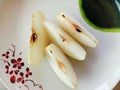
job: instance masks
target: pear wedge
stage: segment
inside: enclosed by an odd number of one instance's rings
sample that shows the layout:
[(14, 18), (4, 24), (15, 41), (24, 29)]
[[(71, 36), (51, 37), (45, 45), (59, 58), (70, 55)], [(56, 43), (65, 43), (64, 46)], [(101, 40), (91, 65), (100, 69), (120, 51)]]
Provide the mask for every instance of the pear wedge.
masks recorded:
[(60, 28), (51, 22), (47, 21), (45, 21), (44, 24), (45, 27), (49, 36), (53, 42), (57, 44), (62, 50), (64, 53), (73, 58), (79, 60), (84, 60), (86, 56), (86, 52), (83, 47), (79, 44), (70, 36)]
[(77, 84), (77, 77), (75, 72), (69, 60), (68, 59), (60, 49), (59, 47), (54, 44), (50, 44), (47, 48), (46, 46), (46, 53), (48, 61), (53, 70), (59, 78), (60, 79), (69, 87), (71, 88), (75, 88)]
[(48, 44), (48, 39), (46, 33), (46, 31), (44, 27), (43, 22), (45, 21), (45, 17), (42, 12), (38, 11), (35, 11), (32, 18), (32, 33), (30, 39), (30, 45), (28, 55), (28, 63), (31, 65), (36, 65), (40, 63), (41, 59), (43, 59), (43, 58), (45, 54), (45, 48)]
[(89, 33), (85, 27), (84, 27), (69, 15), (65, 13), (62, 12), (56, 16), (56, 19), (60, 26), (68, 33), (80, 43), (86, 46), (91, 47), (96, 47), (98, 43), (98, 42), (95, 37), (91, 34), (90, 35), (90, 31)]

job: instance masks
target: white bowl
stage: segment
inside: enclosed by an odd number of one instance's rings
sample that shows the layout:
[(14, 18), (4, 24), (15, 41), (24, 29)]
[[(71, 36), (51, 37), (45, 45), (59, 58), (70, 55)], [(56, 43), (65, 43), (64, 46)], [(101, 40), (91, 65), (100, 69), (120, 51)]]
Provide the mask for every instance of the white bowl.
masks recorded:
[[(120, 33), (108, 33), (102, 32), (95, 30), (87, 24), (86, 23), (81, 16), (79, 11), (78, 2), (77, 0), (2, 0), (0, 3), (0, 54), (6, 54), (6, 51), (10, 51), (8, 60), (5, 56), (0, 56), (0, 79), (9, 90), (28, 90), (28, 88), (31, 90), (37, 90), (41, 89), (37, 86), (39, 85), (33, 86), (36, 84), (42, 85), (44, 90), (71, 90), (73, 89), (68, 88), (64, 83), (62, 83), (51, 69), (46, 59), (41, 62), (39, 66), (33, 67), (29, 66), (27, 63), (27, 55), (29, 43), (29, 39), (31, 32), (31, 24), (32, 14), (35, 10), (39, 10), (43, 12), (47, 18), (48, 19), (52, 21), (55, 21), (55, 17), (59, 12), (63, 11), (68, 13), (72, 16), (74, 17), (82, 24), (98, 39), (100, 43), (99, 44), (96, 48), (86, 48), (87, 52), (87, 57), (85, 61), (81, 61), (71, 60), (71, 62), (73, 65), (77, 74), (79, 81), (78, 85), (74, 90), (112, 90), (115, 85), (117, 84), (120, 79)], [(14, 75), (17, 79), (18, 77), (19, 79), (20, 75), (11, 74), (11, 75), (6, 73), (5, 65), (9, 64), (3, 61), (7, 60), (10, 64), (9, 68), (10, 66), (9, 72), (12, 70), (19, 70), (16, 68), (12, 68), (12, 66), (11, 59), (15, 58), (16, 59), (20, 57), (21, 57), (23, 62), (26, 64), (20, 69), (18, 73), (22, 72), (26, 75), (26, 68), (29, 67), (31, 72), (32, 72), (32, 75), (27, 78), (24, 75), (24, 80), (29, 80), (22, 84), (17, 82), (13, 83), (10, 81), (10, 77)], [(7, 49), (11, 49), (14, 50), (13, 46), (11, 46), (11, 44), (15, 45), (15, 56), (12, 56), (12, 51)], [(32, 84), (34, 80), (35, 84)]]

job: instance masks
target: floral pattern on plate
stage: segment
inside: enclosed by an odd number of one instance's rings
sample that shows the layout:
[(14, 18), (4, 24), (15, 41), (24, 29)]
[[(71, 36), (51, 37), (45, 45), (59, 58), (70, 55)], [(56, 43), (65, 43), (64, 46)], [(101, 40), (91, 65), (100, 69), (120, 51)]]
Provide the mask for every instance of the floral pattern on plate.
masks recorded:
[[(18, 53), (19, 55), (20, 56), (16, 58), (16, 54), (17, 54), (15, 45), (12, 44), (11, 47), (12, 45), (13, 49), (9, 49), (4, 53), (3, 53), (1, 58), (0, 60), (4, 63), (5, 67), (4, 66), (5, 72), (8, 76), (9, 74), (9, 79), (10, 83), (14, 84), (17, 83), (21, 83), (25, 88), (26, 86), (27, 90), (30, 90), (30, 85), (29, 87), (28, 83), (32, 83), (33, 85), (33, 87), (37, 87), (41, 90), (43, 90), (43, 88), (41, 84), (37, 84), (34, 82), (35, 81), (28, 78), (31, 76), (32, 76), (32, 72), (31, 72), (29, 67), (25, 67), (25, 64), (22, 60), (22, 56), (21, 58), (22, 52)], [(21, 87), (22, 86), (19, 86), (19, 90)]]

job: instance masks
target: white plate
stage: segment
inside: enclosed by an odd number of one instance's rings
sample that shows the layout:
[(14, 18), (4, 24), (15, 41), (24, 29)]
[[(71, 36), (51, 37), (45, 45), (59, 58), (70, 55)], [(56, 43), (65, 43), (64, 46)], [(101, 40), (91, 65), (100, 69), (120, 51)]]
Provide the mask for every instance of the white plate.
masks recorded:
[[(78, 86), (73, 90), (111, 90), (117, 83), (120, 79), (120, 33), (108, 33), (102, 32), (95, 30), (88, 25), (82, 18), (79, 12), (78, 4), (78, 0), (2, 0), (0, 4), (0, 54), (6, 54), (6, 51), (10, 51), (8, 60), (5, 56), (0, 56), (0, 76), (1, 80), (4, 84), (9, 90), (28, 90), (28, 88), (31, 90), (41, 90), (37, 85), (35, 86), (31, 80), (32, 80), (37, 84), (38, 84), (42, 85), (44, 90), (72, 90), (69, 88), (63, 83), (58, 78), (52, 70), (49, 65), (47, 61), (48, 60), (43, 60), (39, 66), (33, 67), (29, 66), (27, 63), (27, 54), (29, 43), (29, 39), (31, 31), (31, 21), (32, 13), (36, 10), (41, 10), (49, 20), (55, 21), (55, 15), (62, 11), (66, 12), (70, 14), (74, 17), (88, 29), (99, 41), (100, 42), (97, 48), (86, 48), (87, 52), (87, 58), (85, 61), (81, 61), (71, 60), (77, 74), (79, 81)], [(29, 67), (32, 74), (27, 79), (24, 75), (22, 80), (29, 80), (22, 84), (17, 82), (13, 83), (10, 81), (10, 77), (14, 75), (16, 78), (23, 77), (19, 75), (20, 72), (23, 72), (24, 74), (29, 73), (25, 71), (27, 67)], [(12, 66), (11, 59), (15, 58), (13, 59), (22, 58), (22, 61), (19, 63), (24, 62), (25, 64), (19, 71), (17, 76), (16, 74), (15, 76), (15, 70), (19, 70), (17, 68), (12, 68)], [(10, 64), (9, 73), (12, 69), (14, 74), (10, 74), (12, 75), (6, 73), (5, 65), (9, 64), (3, 61), (7, 60)], [(11, 49), (14, 50), (13, 46), (11, 46), (11, 44), (15, 45), (15, 56), (12, 56), (12, 51), (7, 49)]]

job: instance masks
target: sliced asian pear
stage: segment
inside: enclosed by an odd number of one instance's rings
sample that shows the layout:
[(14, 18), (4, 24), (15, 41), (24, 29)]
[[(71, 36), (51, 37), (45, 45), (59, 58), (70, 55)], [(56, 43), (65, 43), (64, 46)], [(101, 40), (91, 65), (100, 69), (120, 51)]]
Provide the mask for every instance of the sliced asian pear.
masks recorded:
[(69, 60), (68, 59), (60, 49), (59, 47), (54, 44), (49, 45), (46, 49), (46, 53), (48, 61), (53, 70), (56, 74), (67, 86), (71, 88), (75, 88), (77, 84), (77, 77), (75, 72)]
[(43, 59), (45, 52), (45, 47), (46, 47), (48, 43), (48, 39), (46, 33), (43, 23), (45, 21), (45, 17), (42, 12), (38, 11), (35, 11), (32, 18), (32, 33), (30, 39), (30, 45), (28, 55), (28, 63), (31, 65), (36, 65), (40, 63), (41, 59)]
[(70, 36), (60, 28), (51, 22), (47, 21), (45, 21), (44, 24), (45, 27), (49, 36), (53, 42), (57, 44), (62, 50), (64, 53), (73, 58), (79, 60), (84, 60), (86, 56), (86, 52), (83, 47), (79, 44)]
[(69, 15), (65, 13), (62, 12), (56, 16), (56, 19), (60, 26), (68, 33), (80, 43), (86, 46), (91, 47), (96, 47), (98, 43), (98, 42), (92, 34), (89, 33), (91, 32), (88, 32), (86, 28), (81, 24), (79, 23), (73, 18)]

